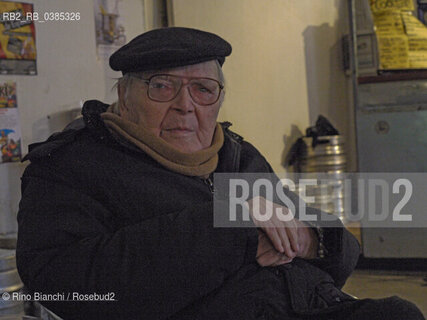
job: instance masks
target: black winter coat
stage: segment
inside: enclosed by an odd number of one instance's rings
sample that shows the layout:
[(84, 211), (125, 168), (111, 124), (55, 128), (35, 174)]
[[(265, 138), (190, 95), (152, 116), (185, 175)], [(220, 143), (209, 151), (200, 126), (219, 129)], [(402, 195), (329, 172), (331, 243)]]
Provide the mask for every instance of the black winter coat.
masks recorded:
[[(337, 227), (325, 230), (325, 241), (329, 254), (325, 259), (305, 260), (296, 258), (292, 263), (278, 267), (267, 268), (258, 266), (255, 258), (257, 247), (257, 230), (253, 228), (213, 228), (213, 196), (209, 185), (203, 179), (182, 175), (168, 170), (138, 149), (120, 142), (112, 137), (99, 116), (108, 106), (96, 101), (90, 101), (85, 104), (83, 111), (85, 125), (79, 126), (79, 120), (66, 130), (49, 138), (47, 142), (32, 145), (26, 159), (32, 160), (22, 177), (22, 197), (18, 218), (19, 226), (17, 256), (18, 270), (25, 285), (31, 290), (45, 294), (62, 293), (69, 302), (42, 302), (50, 309), (65, 319), (292, 319), (298, 315), (327, 313), (350, 305), (354, 301), (339, 290), (355, 266), (359, 252), (357, 241), (337, 222)], [(220, 151), (217, 172), (271, 172), (271, 167), (254, 147), (226, 128), (224, 146)], [(79, 301), (96, 299), (95, 293), (116, 300), (107, 302)]]

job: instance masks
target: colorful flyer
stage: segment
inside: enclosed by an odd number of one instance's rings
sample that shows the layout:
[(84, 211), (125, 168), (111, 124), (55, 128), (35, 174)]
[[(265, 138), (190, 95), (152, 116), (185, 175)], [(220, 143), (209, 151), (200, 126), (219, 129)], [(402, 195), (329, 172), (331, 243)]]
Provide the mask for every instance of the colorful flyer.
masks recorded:
[(0, 163), (12, 162), (16, 162), (21, 160), (22, 153), (21, 148), (21, 131), (17, 106), (16, 83), (12, 82), (8, 82), (6, 83), (0, 84), (0, 156)]
[(33, 5), (28, 3), (3, 1), (0, 1), (0, 74), (16, 74), (33, 75), (37, 74), (36, 63), (36, 46), (34, 22), (31, 18), (33, 13)]
[(392, 36), (378, 36), (378, 47), (380, 59), (380, 63), (381, 69), (406, 69), (410, 68), (409, 58), (408, 41), (407, 37), (404, 35), (396, 35)]
[(380, 69), (386, 70), (415, 69), (427, 68), (427, 27), (413, 15), (414, 6), (412, 0), (370, 0), (378, 46), (380, 66)]
[(402, 16), (408, 38), (409, 52), (409, 59), (410, 67), (418, 69), (427, 68), (427, 27), (420, 21), (410, 13), (402, 13)]
[(94, 0), (95, 27), (97, 48), (98, 54), (101, 57), (107, 58), (120, 47), (126, 43), (125, 29), (123, 26), (123, 19), (120, 14), (121, 8), (122, 0)]
[(390, 11), (411, 11), (415, 10), (413, 0), (370, 0), (371, 9), (374, 14), (381, 12)]
[(375, 29), (376, 33), (381, 35), (388, 36), (404, 35), (405, 31), (403, 22), (400, 11), (391, 11), (389, 12), (385, 12), (374, 15), (374, 21)]

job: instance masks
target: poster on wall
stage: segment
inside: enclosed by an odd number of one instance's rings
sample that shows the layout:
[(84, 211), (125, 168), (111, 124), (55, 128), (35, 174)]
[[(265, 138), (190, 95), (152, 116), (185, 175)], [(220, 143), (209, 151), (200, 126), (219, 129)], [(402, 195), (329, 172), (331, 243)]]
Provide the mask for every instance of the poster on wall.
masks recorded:
[(382, 13), (388, 11), (411, 11), (415, 10), (413, 0), (370, 0), (371, 9), (374, 14), (378, 13)]
[(121, 14), (120, 16), (122, 0), (94, 0), (95, 28), (96, 36), (97, 52), (99, 57), (107, 58), (120, 47), (126, 43), (126, 37)]
[(28, 3), (3, 1), (0, 1), (0, 74), (37, 75), (36, 62), (36, 49), (35, 30), (34, 23), (32, 19), (33, 13), (33, 5)]
[(0, 163), (13, 162), (17, 162), (21, 160), (21, 134), (17, 104), (16, 87), (16, 83), (12, 82), (7, 82), (0, 85), (0, 156)]
[(427, 68), (427, 28), (413, 13), (414, 5), (412, 0), (396, 0), (392, 1), (386, 0), (370, 0), (371, 10), (372, 10), (376, 36), (377, 36), (379, 53), (380, 69), (386, 70), (401, 69), (420, 69)]

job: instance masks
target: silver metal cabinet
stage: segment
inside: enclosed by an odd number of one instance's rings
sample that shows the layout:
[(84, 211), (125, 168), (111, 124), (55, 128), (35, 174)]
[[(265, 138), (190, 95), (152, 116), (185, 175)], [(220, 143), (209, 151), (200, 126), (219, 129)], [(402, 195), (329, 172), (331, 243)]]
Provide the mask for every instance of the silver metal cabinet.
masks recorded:
[[(427, 172), (427, 80), (416, 80), (412, 81), (398, 81), (362, 84), (358, 86), (358, 104), (356, 110), (356, 120), (358, 148), (358, 164), (360, 172)], [(400, 229), (372, 229), (365, 226), (362, 233), (363, 252), (365, 257), (386, 258), (422, 258), (427, 257), (427, 230), (422, 228)], [(427, 194), (426, 196), (426, 205), (414, 214), (421, 215), (427, 215)]]
[(359, 101), (356, 111), (359, 172), (427, 172), (427, 80), (422, 81), (401, 81), (378, 83), (372, 83), (360, 85), (358, 91)]

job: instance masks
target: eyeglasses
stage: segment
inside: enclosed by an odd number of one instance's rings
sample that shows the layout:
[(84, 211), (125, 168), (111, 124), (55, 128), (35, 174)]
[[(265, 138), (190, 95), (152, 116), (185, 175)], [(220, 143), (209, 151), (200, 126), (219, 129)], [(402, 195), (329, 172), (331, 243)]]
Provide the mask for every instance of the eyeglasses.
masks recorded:
[(209, 78), (191, 78), (167, 74), (156, 74), (147, 79), (142, 78), (137, 75), (134, 74), (130, 75), (137, 78), (148, 84), (147, 94), (150, 99), (157, 102), (166, 102), (174, 100), (183, 86), (183, 79), (190, 79), (186, 85), (189, 93), (194, 102), (204, 106), (211, 105), (217, 102), (220, 96), (221, 91), (224, 87), (219, 81)]

